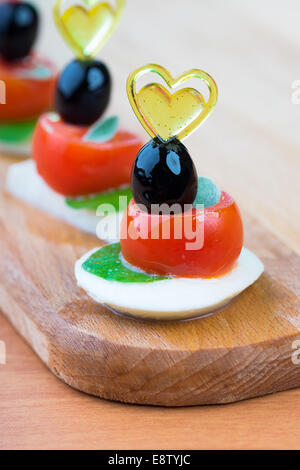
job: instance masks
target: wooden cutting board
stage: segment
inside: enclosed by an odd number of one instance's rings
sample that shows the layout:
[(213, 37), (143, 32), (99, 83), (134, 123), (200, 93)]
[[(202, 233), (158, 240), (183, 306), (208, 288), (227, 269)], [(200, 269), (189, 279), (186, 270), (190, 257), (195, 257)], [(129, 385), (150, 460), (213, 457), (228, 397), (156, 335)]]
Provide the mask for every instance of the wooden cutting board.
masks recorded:
[[(246, 245), (262, 258), (266, 269), (262, 277), (222, 312), (203, 319), (186, 322), (142, 322), (120, 318), (92, 301), (76, 285), (73, 273), (74, 262), (86, 251), (100, 244), (96, 238), (82, 233), (3, 193), (0, 200), (0, 308), (41, 359), (57, 377), (74, 388), (104, 398), (133, 403), (175, 406), (232, 402), (300, 386), (300, 366), (292, 363), (293, 341), (300, 340), (299, 283), (300, 258), (252, 219), (245, 217)], [(2, 158), (0, 162), (1, 188), (9, 161)]]

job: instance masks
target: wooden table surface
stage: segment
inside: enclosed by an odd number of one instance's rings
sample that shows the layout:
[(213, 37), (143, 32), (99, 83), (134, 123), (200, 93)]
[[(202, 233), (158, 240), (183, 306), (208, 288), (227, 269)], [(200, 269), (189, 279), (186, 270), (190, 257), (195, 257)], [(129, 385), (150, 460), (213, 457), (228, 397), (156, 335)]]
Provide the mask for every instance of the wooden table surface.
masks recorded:
[[(176, 76), (188, 68), (199, 67), (214, 75), (220, 89), (219, 104), (212, 117), (199, 131), (186, 141), (201, 173), (211, 175), (219, 185), (231, 192), (243, 210), (247, 211), (282, 240), (288, 246), (300, 254), (299, 198), (300, 150), (300, 105), (292, 104), (293, 82), (300, 79), (300, 35), (299, 28), (300, 6), (298, 0), (243, 0), (220, 0), (183, 2), (179, 0), (152, 1), (128, 0), (123, 22), (117, 32), (104, 49), (101, 58), (110, 65), (115, 79), (114, 96), (110, 112), (118, 112), (126, 126), (141, 132), (128, 104), (125, 93), (125, 78), (131, 70), (148, 62), (162, 63)], [(68, 388), (52, 375), (11, 327), (5, 318), (0, 316), (0, 340), (7, 344), (7, 364), (0, 366), (0, 448), (127, 449), (273, 448), (300, 448), (300, 389), (230, 405), (172, 409), (124, 405), (90, 397)], [(72, 56), (55, 31), (50, 14), (50, 1), (38, 0), (45, 16), (40, 48), (61, 65)]]

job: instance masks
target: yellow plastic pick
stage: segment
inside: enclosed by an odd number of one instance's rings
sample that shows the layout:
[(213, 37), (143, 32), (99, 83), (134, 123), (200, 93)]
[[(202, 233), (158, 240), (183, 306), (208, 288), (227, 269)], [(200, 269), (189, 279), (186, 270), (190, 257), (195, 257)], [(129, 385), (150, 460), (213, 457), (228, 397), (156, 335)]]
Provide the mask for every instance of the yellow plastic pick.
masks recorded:
[[(217, 85), (212, 77), (202, 70), (194, 69), (186, 72), (176, 79), (162, 66), (154, 64), (149, 64), (136, 70), (128, 77), (127, 84), (127, 92), (130, 103), (139, 121), (152, 138), (159, 136), (162, 140), (167, 141), (175, 137), (182, 140), (198, 128), (211, 112), (216, 104), (218, 95)], [(206, 84), (210, 93), (207, 103), (202, 94), (194, 88), (184, 88), (172, 94), (164, 87), (157, 83), (151, 83), (142, 88), (137, 94), (136, 89), (136, 84), (138, 79), (145, 74), (152, 72), (158, 74), (172, 90), (188, 80), (194, 78), (200, 79)]]
[(118, 23), (124, 7), (125, 0), (115, 0), (116, 6), (114, 9), (108, 2), (100, 2), (96, 0), (83, 0), (87, 5), (86, 7), (76, 4), (69, 7), (62, 13), (62, 8), (65, 0), (57, 0), (54, 6), (54, 19), (59, 30), (64, 39), (74, 51), (78, 57), (83, 58), (90, 57), (94, 57), (99, 51), (114, 31)]

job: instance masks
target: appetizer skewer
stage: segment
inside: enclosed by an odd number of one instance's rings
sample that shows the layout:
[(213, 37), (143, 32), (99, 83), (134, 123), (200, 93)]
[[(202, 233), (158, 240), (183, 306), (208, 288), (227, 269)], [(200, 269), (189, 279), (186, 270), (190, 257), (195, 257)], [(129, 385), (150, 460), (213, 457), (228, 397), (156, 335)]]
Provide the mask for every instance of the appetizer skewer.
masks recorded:
[[(205, 72), (195, 69), (184, 74), (175, 81), (165, 68), (152, 64), (136, 70), (129, 78), (127, 87), (129, 99), (137, 116), (153, 139), (139, 151), (134, 164), (131, 181), (133, 197), (123, 218), (120, 242), (89, 252), (76, 263), (75, 274), (78, 284), (96, 301), (123, 315), (149, 319), (182, 319), (198, 317), (212, 313), (224, 306), (232, 299), (258, 279), (263, 271), (263, 264), (253, 253), (243, 247), (243, 224), (238, 206), (230, 195), (216, 186), (211, 179), (198, 176), (190, 154), (181, 141), (206, 119), (216, 104), (218, 91), (214, 80)], [(206, 84), (209, 90), (208, 101), (195, 88), (184, 88), (171, 95), (167, 89), (156, 83), (149, 83), (137, 93), (135, 84), (138, 78), (148, 72), (157, 73), (172, 89), (191, 78), (197, 78)]]
[[(99, 13), (107, 8), (107, 4), (94, 2), (92, 8), (87, 9), (82, 6), (69, 6), (65, 11), (61, 1), (55, 2), (55, 17), (60, 30), (79, 56), (68, 64), (58, 78), (55, 93), (55, 112), (47, 113), (41, 116), (36, 127), (33, 142), (33, 162), (14, 165), (9, 169), (7, 187), (14, 195), (85, 231), (95, 234), (100, 219), (96, 212), (99, 205), (106, 203), (113, 207), (114, 213), (105, 217), (114, 222), (120, 220), (122, 208), (119, 207), (119, 196), (131, 198), (130, 182), (131, 170), (136, 154), (142, 146), (142, 141), (134, 133), (118, 129), (118, 117), (114, 116), (104, 119), (103, 116), (109, 104), (112, 85), (111, 75), (106, 65), (101, 61), (94, 59), (94, 55), (115, 27), (125, 2), (119, 0), (116, 10), (109, 10), (111, 16), (104, 16), (109, 23), (104, 29), (101, 14), (98, 32), (84, 30), (81, 22), (82, 16), (97, 20)], [(118, 240), (120, 235), (107, 231), (98, 236), (107, 241)]]
[(56, 76), (56, 68), (51, 62), (32, 51), (39, 30), (39, 17), (38, 12), (32, 4), (20, 1), (2, 1), (0, 5), (0, 76), (3, 86), (3, 103), (0, 107), (0, 149), (6, 152), (22, 156), (29, 156), (31, 139), (38, 116), (52, 107), (53, 101)]

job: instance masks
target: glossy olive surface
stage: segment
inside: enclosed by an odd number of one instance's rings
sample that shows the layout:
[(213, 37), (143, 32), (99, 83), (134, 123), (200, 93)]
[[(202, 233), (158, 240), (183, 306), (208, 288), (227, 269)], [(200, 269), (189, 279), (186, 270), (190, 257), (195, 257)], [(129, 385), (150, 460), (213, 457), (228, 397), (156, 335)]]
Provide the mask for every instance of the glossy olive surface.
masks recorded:
[(39, 16), (37, 10), (32, 4), (25, 2), (7, 2), (7, 1), (0, 4), (0, 57), (7, 61), (14, 61), (19, 60), (29, 55), (31, 51), (37, 36), (39, 25)]
[(58, 80), (55, 101), (56, 109), (59, 113), (65, 122), (78, 125), (89, 125), (93, 123), (102, 116), (108, 106), (111, 90), (111, 77), (106, 65), (99, 61), (95, 60), (83, 60), (75, 59), (65, 67)]
[(140, 151), (136, 158), (132, 174), (132, 190), (135, 201), (140, 207), (145, 206), (148, 212), (156, 213), (158, 209), (152, 206), (166, 204), (170, 207), (177, 203), (178, 209), (173, 212), (181, 212), (187, 209), (183, 206), (193, 204), (197, 193), (198, 181), (196, 169), (187, 149), (179, 140), (175, 139), (168, 142), (161, 141), (159, 138), (155, 138), (145, 145)]

